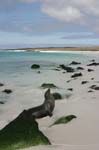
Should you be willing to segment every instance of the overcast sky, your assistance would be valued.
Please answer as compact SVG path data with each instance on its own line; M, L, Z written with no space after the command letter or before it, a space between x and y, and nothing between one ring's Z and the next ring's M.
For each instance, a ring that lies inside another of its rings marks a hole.
M99 1L97 0L0 0L0 48L27 47L52 46L64 46L85 45L99 45Z

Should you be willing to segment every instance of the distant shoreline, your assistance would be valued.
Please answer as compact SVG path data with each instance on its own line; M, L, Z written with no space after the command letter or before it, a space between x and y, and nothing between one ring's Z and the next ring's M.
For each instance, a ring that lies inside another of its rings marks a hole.
M30 52L28 51L32 52L30 51L37 52L41 52L39 51L43 52L41 51L45 52L50 51L48 52L52 52L56 51L55 52L62 51L66 52L64 51L99 51L99 46L92 46L90 47L45 47L31 48L18 48L14 49L16 48L11 49L13 48L9 49L1 49L4 50L12 50L21 51L19 50L23 51L21 50L26 51Z

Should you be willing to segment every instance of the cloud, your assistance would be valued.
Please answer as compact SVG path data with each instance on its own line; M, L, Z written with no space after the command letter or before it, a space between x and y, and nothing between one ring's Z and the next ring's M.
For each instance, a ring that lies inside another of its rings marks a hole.
M51 0L42 0L43 5L42 6L42 10L45 14L46 13L50 16L63 21L67 22L78 21L80 24L81 20L83 23L84 21L87 22L87 18L90 17L91 17L90 19L93 17L91 16L95 17L99 17L99 2L96 0L81 0L83 1L77 0L60 0L62 1L54 0L55 1Z
M13 0L15 1L11 0L4 0L0 2L0 8L3 8L4 6L8 7L16 4L21 2L22 3L31 3L40 2L41 4L41 8L42 12L47 14L52 17L65 22L69 22L76 21L76 20L80 22L85 20L89 17L91 19L93 17L97 17L95 18L99 17L99 1L97 0L68 0L70 1L66 0L59 0L61 1L57 0Z
M97 0L64 0L4 0L0 2L0 9L2 9L5 7L3 6L10 7L17 4L18 3L27 3L32 5L34 3L40 3L41 7L40 7L42 12L46 14L52 18L53 18L61 22L68 23L72 23L76 24L85 25L89 28L89 27L95 29L93 30L98 30L99 20L99 1Z
M37 1L41 2L41 9L43 13L47 14L47 15L56 19L63 22L69 23L73 23L85 25L90 26L93 28L97 28L98 24L97 23L97 26L95 22L99 22L98 20L99 16L99 1L97 0L68 0L70 1L66 0L23 0L21 1L31 3L35 2L39 2ZM93 22L94 20L94 24Z
M68 4L70 3L66 0L62 0L60 1L54 0L54 2L51 0L50 1L48 0L47 1L43 0L42 10L43 12L48 14L48 15L57 19L61 21L68 22L72 22L76 20L82 20L80 19L84 16L83 15L80 10L81 9L77 9L79 8L72 6L74 5Z

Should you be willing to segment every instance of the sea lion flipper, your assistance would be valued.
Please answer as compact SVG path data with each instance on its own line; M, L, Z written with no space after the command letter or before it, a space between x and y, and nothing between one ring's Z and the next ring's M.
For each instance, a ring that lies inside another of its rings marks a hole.
M47 103L45 108L47 115L51 117L53 115L51 110L51 106L50 103Z
M51 118L53 115L53 113L52 112L48 112L48 114Z

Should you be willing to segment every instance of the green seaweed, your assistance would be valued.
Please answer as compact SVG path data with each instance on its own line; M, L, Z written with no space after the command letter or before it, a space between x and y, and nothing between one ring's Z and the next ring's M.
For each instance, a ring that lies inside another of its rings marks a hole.
M0 150L13 150L21 148L24 148L37 145L46 145L50 144L50 143L47 137L40 131L38 127L38 123L32 118L27 118L21 117L19 116L0 131Z
M55 121L53 125L60 124L65 124L71 121L72 119L77 118L75 115L70 115L62 117Z

